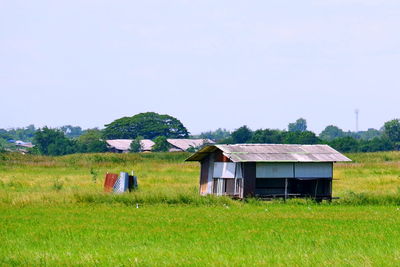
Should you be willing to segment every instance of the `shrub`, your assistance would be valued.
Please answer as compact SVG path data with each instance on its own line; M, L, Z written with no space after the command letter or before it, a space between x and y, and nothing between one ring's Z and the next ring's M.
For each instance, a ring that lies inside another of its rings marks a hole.
M53 186L52 186L55 191L59 191L62 190L64 183L63 181L58 179L59 178L56 178L53 183Z

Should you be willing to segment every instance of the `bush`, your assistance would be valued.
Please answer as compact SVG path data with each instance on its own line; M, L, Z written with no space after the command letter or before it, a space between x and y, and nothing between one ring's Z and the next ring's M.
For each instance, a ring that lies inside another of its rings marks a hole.
M129 151L134 153L141 152L143 148L142 147L141 142L143 139L144 138L140 136L138 137L137 137L131 142Z
M171 145L167 142L167 138L164 136L159 136L154 139L154 143L155 143L152 149L153 151L158 152L167 152L169 150L170 146Z
M66 137L62 131L56 129L52 129L45 127L44 128L37 130L35 134L34 141L37 147L41 154L46 155L54 155L52 156L71 154L77 152L77 147L75 141L71 140Z
M58 191L62 190L64 183L63 181L62 181L57 178L56 178L53 183L53 186L52 186L54 190Z

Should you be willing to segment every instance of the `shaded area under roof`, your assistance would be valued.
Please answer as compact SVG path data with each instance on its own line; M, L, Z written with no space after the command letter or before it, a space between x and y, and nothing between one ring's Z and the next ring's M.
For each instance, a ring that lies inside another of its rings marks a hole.
M352 161L334 149L327 145L306 145L284 144L235 144L233 145L216 145L206 146L191 156L185 161L200 161L209 154L219 149L223 152L224 155L234 162L341 162Z

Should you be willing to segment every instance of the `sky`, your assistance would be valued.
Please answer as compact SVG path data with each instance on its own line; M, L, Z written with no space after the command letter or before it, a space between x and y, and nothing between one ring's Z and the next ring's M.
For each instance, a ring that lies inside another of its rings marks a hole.
M0 128L21 127L29 125L56 127L64 125L78 125L84 128L101 127L121 117L152 111L179 118L192 134L220 128L232 130L247 124L252 130L263 128L285 129L289 123L301 117L307 120L309 129L318 133L328 125L335 125L345 130L355 130L355 109L359 109L359 129L380 128L386 121L400 117L400 1L380 0L315 0L293 1L178 0L114 1L93 0L43 1L0 0Z

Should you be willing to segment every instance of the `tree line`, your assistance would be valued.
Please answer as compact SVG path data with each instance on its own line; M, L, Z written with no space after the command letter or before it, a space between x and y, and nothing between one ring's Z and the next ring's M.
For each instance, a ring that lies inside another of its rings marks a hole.
M6 130L0 128L0 151L10 146L10 140L16 140L31 141L36 146L29 152L44 155L62 155L76 153L107 152L106 139L133 139L131 146L131 152L140 152L142 139L150 139L155 142L154 151L168 151L167 138L195 138L210 139L222 144L247 143L305 144L327 144L342 152L367 152L393 150L400 150L400 120L396 119L386 122L381 129L370 129L366 131L352 132L346 132L334 125L329 125L318 135L307 129L307 122L304 118L300 118L294 122L288 124L287 130L269 129L270 128L253 130L245 125L231 131L221 128L214 131L203 132L198 135L191 135L181 121L169 115L164 115L153 112L138 113L131 117L124 117L105 125L105 128L101 130L96 128L83 130L81 127L68 125L57 128L42 127L37 130L33 124L27 127Z
M108 151L107 145L105 140L110 139L134 139L132 147L132 152L140 152L140 139L152 139L155 143L153 151L167 151L169 148L166 138L189 138L189 133L185 126L177 119L169 115L164 115L153 112L146 112L137 114L131 117L125 117L118 119L107 125L101 130L96 128L84 130L81 127L68 125L57 128L53 128L45 127L37 129L33 125L23 128L9 129L11 130L0 129L0 151L13 147L12 141L19 140L32 142L36 147L30 149L30 153L46 155L63 155L75 153L91 153L104 152Z
M307 130L307 123L305 119L301 118L288 125L288 130L266 129L260 129L253 131L245 125L231 132L224 129L219 129L202 133L197 137L204 138L208 138L213 139L222 144L247 143L296 144L327 144L341 152L367 152L400 150L400 120L396 119L386 122L380 130L370 129L366 131L352 132L346 132L336 126L330 125L325 128L318 136L313 132Z

